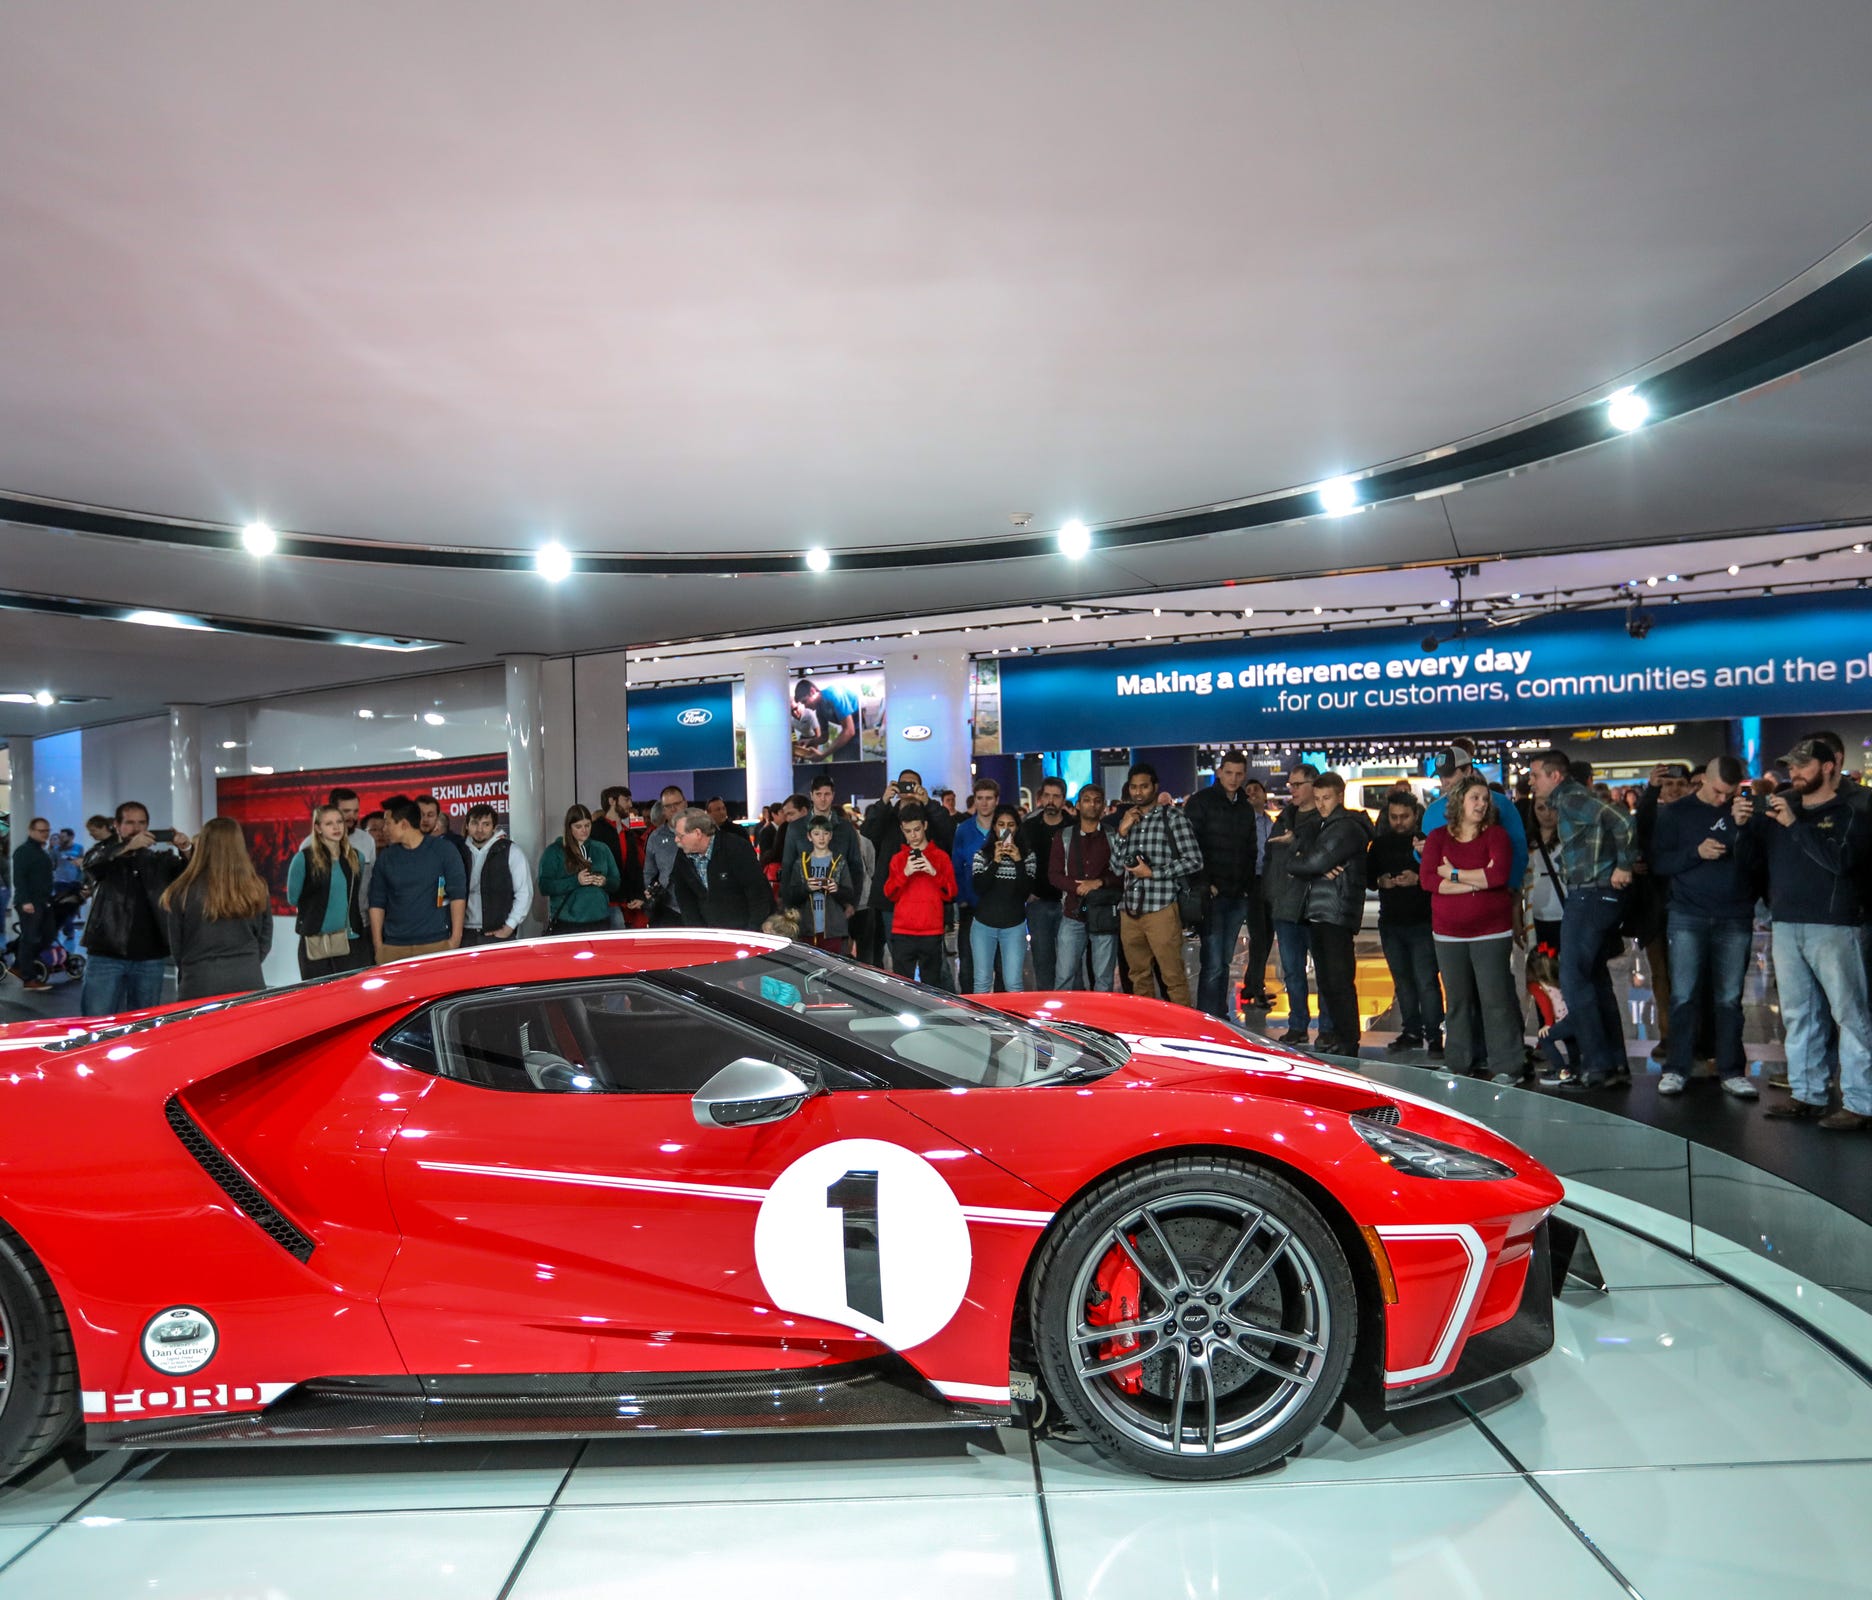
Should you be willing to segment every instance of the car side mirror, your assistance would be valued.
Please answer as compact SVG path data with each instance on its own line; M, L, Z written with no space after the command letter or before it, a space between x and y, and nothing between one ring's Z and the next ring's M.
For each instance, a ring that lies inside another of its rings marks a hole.
M753 1057L742 1057L721 1068L692 1097L692 1108L696 1121L704 1127L733 1128L780 1121L795 1113L812 1093L811 1087L789 1068Z

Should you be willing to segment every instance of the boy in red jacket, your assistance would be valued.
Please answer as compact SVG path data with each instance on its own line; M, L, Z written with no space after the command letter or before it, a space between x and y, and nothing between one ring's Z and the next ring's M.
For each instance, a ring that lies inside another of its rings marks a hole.
M943 942L945 907L956 895L956 878L950 858L943 850L927 843L927 816L921 807L904 806L897 815L905 846L891 859L883 893L893 909L890 942L893 970L900 976L947 989Z

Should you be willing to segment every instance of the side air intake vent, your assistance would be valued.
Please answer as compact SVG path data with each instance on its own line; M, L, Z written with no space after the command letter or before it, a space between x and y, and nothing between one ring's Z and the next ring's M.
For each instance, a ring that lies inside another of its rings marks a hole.
M180 1103L179 1097L172 1096L165 1105L167 1121L185 1148L238 1209L261 1227L273 1240L301 1262L309 1260L316 1245L277 1210L222 1151L213 1144Z
M1395 1104L1385 1104L1358 1111L1354 1114L1368 1122L1392 1126L1398 1125L1401 1120L1401 1112Z

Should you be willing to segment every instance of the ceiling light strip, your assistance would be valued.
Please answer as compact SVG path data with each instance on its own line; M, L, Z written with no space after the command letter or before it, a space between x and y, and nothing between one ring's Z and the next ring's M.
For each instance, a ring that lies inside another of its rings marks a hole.
M99 600L0 590L0 610L99 621L108 621L181 630L310 643L403 654L411 654L445 647L459 642L370 634L309 626L133 606Z

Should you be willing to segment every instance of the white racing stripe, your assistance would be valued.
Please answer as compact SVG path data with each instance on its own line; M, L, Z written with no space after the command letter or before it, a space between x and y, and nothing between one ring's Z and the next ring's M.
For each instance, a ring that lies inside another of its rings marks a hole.
M494 1165L421 1160L417 1165L425 1170L632 1191L758 1202L765 1200L769 1191L761 1188ZM965 1206L962 1214L971 1222L1038 1228L1048 1225L1055 1213L1008 1208Z
M932 1386L948 1398L1004 1403L1011 1403L1010 1387L953 1382L931 1379Z
M1468 1224L1380 1225L1376 1230L1381 1239L1428 1238L1450 1238L1461 1243L1468 1257L1465 1275L1434 1351L1425 1365L1397 1371L1386 1370L1384 1380L1387 1385L1403 1384L1435 1376L1447 1363L1476 1298L1487 1262L1487 1251L1476 1229Z

